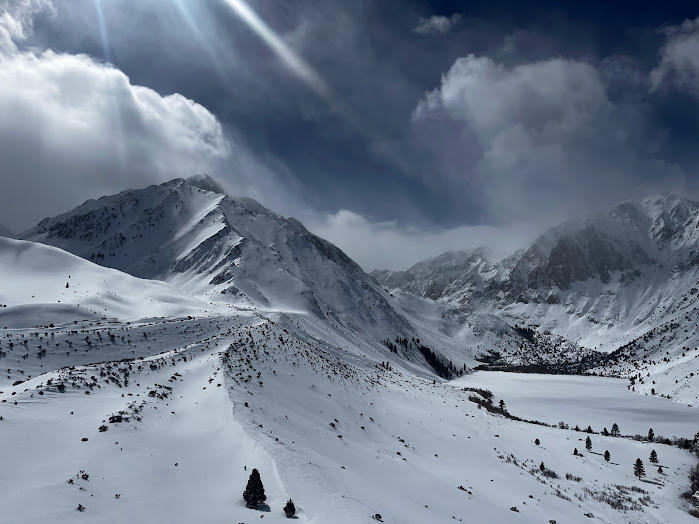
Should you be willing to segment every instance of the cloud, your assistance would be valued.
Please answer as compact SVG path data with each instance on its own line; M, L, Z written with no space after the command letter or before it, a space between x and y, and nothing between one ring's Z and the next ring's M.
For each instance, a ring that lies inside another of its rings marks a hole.
M9 227L26 225L28 206L19 201L37 199L44 200L31 207L42 207L45 215L63 211L69 200L74 205L88 196L99 196L102 192L120 190L131 185L142 185L203 171L214 172L231 152L221 126L213 115L203 107L178 94L163 96L148 88L132 85L127 76L118 70L97 63L87 56L59 54L47 51L40 54L25 52L0 57L0 113L5 116L0 121L0 157L6 159L3 166L3 190L0 202Z
M660 62L650 74L651 90L655 91L664 86L672 86L699 96L699 17L693 20L685 20L682 24L663 28L668 40L660 52Z
M17 232L29 227L44 217L64 212L90 198L200 173L217 174L231 194L247 194L271 205L278 204L280 182L293 191L293 177L280 165L260 160L248 150L234 129L225 130L215 115L201 105L177 93L165 96L149 88L133 84L122 71L86 56L46 51L21 51L17 46L31 31L33 16L42 9L53 9L49 2L26 0L6 8L0 21L3 46L0 50L0 155L3 160L0 200L0 221Z
M38 13L44 11L53 12L53 6L50 0L0 0L0 53L8 54L17 52L16 42L25 40L32 29L34 16Z
M443 34L450 31L461 22L462 14L456 13L449 17L441 16L432 16L428 18L419 17L417 28L413 29L417 33L422 35L435 34Z
M636 105L619 105L610 100L600 70L588 63L572 59L556 58L507 67L488 58L470 55L458 59L442 79L441 86L425 95L414 111L412 119L417 131L425 127L432 137L435 126L449 129L450 133L431 145L436 159L447 159L438 166L446 182L455 186L466 181L472 190L480 193L485 204L487 219L492 223L526 219L545 213L556 220L631 196L633 192L653 181L683 176L678 168L658 161L642 150L647 140L642 110ZM459 151L465 151L466 157L459 157Z
M316 214L304 216L304 222L312 232L332 242L345 251L367 271L378 269L406 269L417 262L450 250L460 250L482 246L486 246L503 255L510 254L512 250L523 246L534 239L541 230L541 225L518 224L507 227L477 226L460 226L452 228L440 228L412 226L394 221L386 222L372 222L363 216L348 210L340 210L339 212L325 215Z

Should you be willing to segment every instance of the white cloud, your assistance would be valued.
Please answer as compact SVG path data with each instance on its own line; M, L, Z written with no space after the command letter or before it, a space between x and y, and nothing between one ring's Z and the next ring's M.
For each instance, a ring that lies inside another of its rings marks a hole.
M609 105L602 82L596 69L588 64L571 60L555 59L521 65L510 70L488 58L470 55L458 59L442 80L441 87L427 94L418 105L412 118L419 119L435 111L445 111L449 114L467 121L487 139L491 139L512 124L519 123L531 129L538 128L543 131L543 127L552 125L568 128L575 126L582 120Z
M440 174L449 181L464 181L484 195L489 221L506 222L546 214L554 221L588 210L593 206L630 197L647 174L675 174L674 167L662 168L642 151L640 116L635 106L618 106L609 99L599 69L582 61L558 58L507 67L488 58L470 55L458 59L442 79L441 86L427 94L414 110L412 121L418 131L423 125L434 134L435 125L450 129L459 124L461 128L452 131L435 146L435 157L448 159L439 166ZM453 152L466 151L472 158L461 158Z
M269 162L261 162L239 141L233 142L216 117L204 107L179 94L163 96L151 89L136 85L120 70L100 63L85 55L74 55L44 51L21 51L17 45L31 33L33 17L41 10L53 10L48 0L0 0L0 115L0 158L4 159L0 177L0 220L14 230L21 231L44 217L61 213L90 198L203 172L218 175L232 194L246 194L275 205L280 183L292 188L294 180L279 164L269 168Z
M213 172L230 153L221 125L213 115L203 107L178 94L163 96L148 88L132 85L127 76L118 70L98 63L86 56L61 54L46 51L39 54L23 52L0 56L0 157L5 159L3 167L3 190L0 197L3 214L11 216L10 227L24 225L26 205L21 206L16 195L22 195L22 200L33 194L42 201L45 215L66 210L66 197L72 194L73 205L88 197L134 185L141 186L199 172Z
M342 210L336 213L325 215L311 215L304 217L304 222L312 232L334 243L348 254L367 271L375 269L406 269L417 262L450 250L460 250L482 246L486 246L505 255L533 240L542 229L541 225L519 224L508 227L474 226L462 226L446 229L409 226L394 221L388 222L371 222L359 214L346 210Z
M8 54L17 52L16 42L24 40L32 30L34 16L41 11L53 11L53 6L51 0L0 0L0 53Z
M452 30L454 26L458 25L461 21L463 15L456 13L449 17L441 16L434 16L427 18L420 17L415 32L422 35L446 33Z
M652 91L660 89L664 85L671 85L685 90L699 96L699 17L693 20L686 20L678 26L671 26L664 29L667 38L667 42L660 52L660 62L650 75L651 87Z

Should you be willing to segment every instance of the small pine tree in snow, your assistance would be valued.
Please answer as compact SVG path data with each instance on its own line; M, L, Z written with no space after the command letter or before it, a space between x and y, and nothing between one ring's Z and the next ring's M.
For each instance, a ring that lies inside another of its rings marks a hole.
M290 518L294 516L296 512L296 508L294 503L292 499L289 499L283 509L287 518Z
M573 452L574 456L577 456L579 453L576 447Z
M504 412L506 410L506 406L504 400L502 399L500 399L499 403L499 407L500 411Z
M537 437L535 440L535 445L539 446L540 445L540 441Z
M611 457L610 456L610 452L607 450L605 450L604 455L604 460L607 462L609 462Z
M611 430L611 436L615 437L619 437L620 435L620 431L619 426L615 423L614 423Z
M546 468L544 463L542 462L544 461L542 461L539 467L540 471L545 471Z
M592 448L592 442L590 437L588 436L585 443L586 450L590 451Z
M654 432L652 428L650 428L648 432L648 440L651 442L653 442L654 438Z
M658 458L657 454L655 450L652 450L649 458L650 462L654 463L658 463Z
M641 458L637 458L634 464L634 475L638 477L639 481L644 475L645 477L645 469L643 465Z
M254 508L265 501L266 497L260 475L257 469L253 469L251 473L245 490L243 494L243 497L248 508Z

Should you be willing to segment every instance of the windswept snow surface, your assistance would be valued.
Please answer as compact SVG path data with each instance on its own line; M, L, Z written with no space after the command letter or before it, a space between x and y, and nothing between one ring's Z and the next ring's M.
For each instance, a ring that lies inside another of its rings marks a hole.
M36 243L0 238L0 327L24 327L72 322L78 319L99 319L109 317L130 320L161 316L179 316L209 314L217 308L203 300L187 294L165 283L136 278L121 272L96 265L76 256L56 248Z
M289 496L296 502L300 522L369 523L377 512L388 523L456 522L589 522L589 513L602 523L693 522L679 496L688 486L688 473L697 458L674 447L593 435L593 453L585 453L582 433L513 421L479 408L461 386L498 387L505 381L499 375L484 373L452 383L423 378L401 368L396 356L389 371L349 346L315 341L323 328L308 333L316 318L283 315L278 322L253 313L194 319L152 319L147 323L81 323L67 327L3 330L3 366L10 368L0 384L0 430L7 445L0 446L0 461L8 474L0 477L0 505L13 523L54 522L256 522L263 514L265 521L282 522L282 507ZM268 498L269 512L245 508L241 498L250 468L259 468ZM642 401L634 409L646 415L648 425L660 428L672 422ZM33 352L24 360L23 338L34 344L41 336L51 351L40 359ZM525 403L518 404L516 388L502 395L514 414L527 415ZM567 419L592 419L582 400L571 404ZM638 457L643 458L648 476L642 483L633 478L632 463ZM617 494L629 509L623 513L598 500ZM651 448L656 448L665 473L659 475L647 460ZM41 374L29 378L20 372L32 362L42 363ZM546 479L538 468L542 461L561 478ZM77 354L83 361L91 355L99 364L75 365ZM678 428L684 427L686 413L676 411ZM632 426L622 413L617 419L623 430ZM73 350L65 353L53 346L63 347L72 340ZM608 448L612 461L606 464L601 454ZM122 415L124 421L109 423L111 415ZM565 479L566 473L582 477L581 481ZM574 446L585 456L572 456ZM608 390L612 400L620 392Z

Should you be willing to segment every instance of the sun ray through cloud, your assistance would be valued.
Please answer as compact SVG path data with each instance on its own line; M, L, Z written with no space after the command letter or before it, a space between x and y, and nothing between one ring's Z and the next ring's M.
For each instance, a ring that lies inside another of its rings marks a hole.
M332 93L328 84L314 69L292 50L286 42L276 33L269 26L252 8L242 0L224 0L225 4L229 6L233 11L278 57L299 79L320 96L328 100L332 100Z
M109 39L102 6L102 0L94 0L94 2L102 45L104 57L104 60L108 63L112 63L111 53Z

